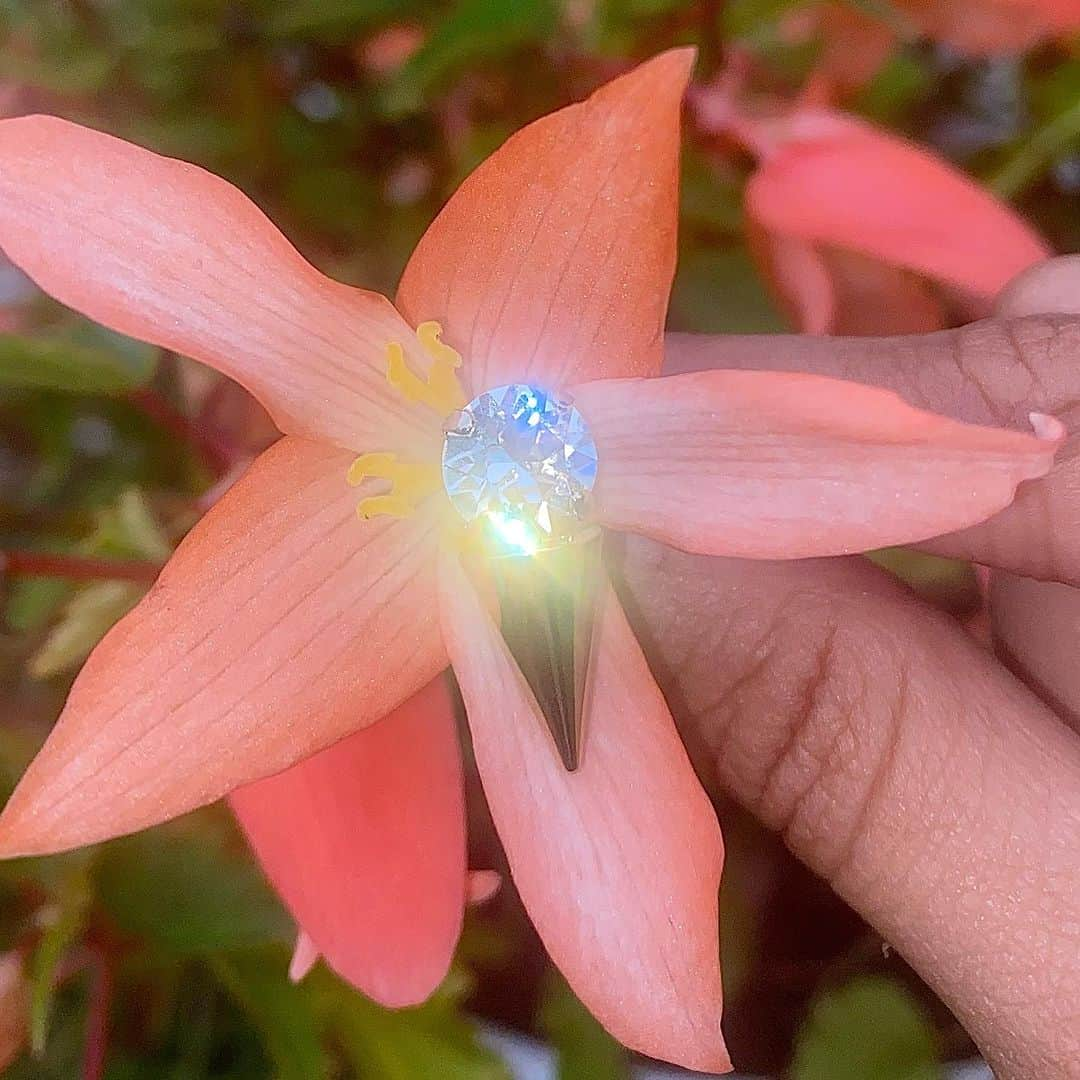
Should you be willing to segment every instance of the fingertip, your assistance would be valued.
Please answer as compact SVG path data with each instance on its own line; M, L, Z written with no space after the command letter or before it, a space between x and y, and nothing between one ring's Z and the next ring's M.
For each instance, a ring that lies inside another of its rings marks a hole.
M1067 255L1046 260L1024 271L1010 281L998 296L994 306L998 316L1019 317L1042 314L1080 314L1080 255Z

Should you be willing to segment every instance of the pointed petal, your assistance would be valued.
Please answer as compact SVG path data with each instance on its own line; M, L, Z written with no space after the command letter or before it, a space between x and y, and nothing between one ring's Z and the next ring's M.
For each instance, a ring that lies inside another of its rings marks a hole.
M436 319L444 325L446 340L464 354L473 391L525 378L550 387L601 377L656 374L662 359L662 333L675 261L680 105L693 59L692 49L668 51L604 86L584 102L542 118L514 135L466 180L422 238L407 267L396 299L401 310L411 320Z
M649 380L602 381L574 389L575 400L596 438L599 466L595 493L598 518L608 527L639 532L691 552L754 558L797 558L847 553L924 539L985 519L1011 502L1018 482L1046 474L1060 439L1061 424L1039 425L1038 436L962 423L912 408L891 392L818 376L764 372L708 371Z
M430 514L391 523L355 519L356 494L344 481L351 454L288 437L267 451L189 534L142 603L103 639L76 680L63 713L0 817L0 856L61 850L152 825L220 797L234 787L280 770L358 728L378 720L444 668L446 660L433 607L435 534Z
M259 398L282 430L359 449L414 450L432 422L392 392L385 378L387 342L399 340L411 349L412 331L385 298L329 280L308 264L250 200L225 181L191 164L162 157L110 136L48 115L0 121L0 248L50 295L111 328L198 359L235 378Z
M821 110L804 110L783 121L738 121L739 134L766 157L746 188L747 213L766 231L849 249L926 274L983 297L993 296L1015 275L1050 254L1039 236L1004 204L953 167L922 148L847 115Z
M445 977L459 936L466 896L465 829L460 756L452 702L445 680L439 677L384 719L280 773L233 791L229 801L267 874L318 953L344 979L387 1008L414 1005L426 999Z
M470 872L467 889L467 899L470 904L482 904L494 897L501 887L502 883L501 875L497 871L491 870L476 870Z
M791 325L808 334L826 334L835 321L837 306L836 290L827 264L816 245L796 237L770 234L754 223L748 222L748 233L751 249L766 279L789 318Z
M319 950L308 934L302 928L298 934L288 972L289 977L292 982L300 982L308 975L320 958Z
M444 632L467 708L480 775L519 892L551 956L582 1001L616 1038L641 1052L704 1071L730 1068L719 1027L721 1004L717 912L722 843L715 815L690 765L667 708L611 589L605 585L594 672L593 695L580 770L566 772L546 727L493 622L453 556L443 556L439 586Z

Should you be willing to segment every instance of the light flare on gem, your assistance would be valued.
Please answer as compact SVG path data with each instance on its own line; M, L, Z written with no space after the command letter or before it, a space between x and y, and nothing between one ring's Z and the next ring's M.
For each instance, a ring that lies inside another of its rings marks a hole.
M585 513L587 497L596 482L597 450L584 419L572 403L528 384L508 384L482 392L455 414L446 433L442 459L443 484L452 504L466 522L484 520L496 538L513 553L533 554L542 547L569 541L578 533Z

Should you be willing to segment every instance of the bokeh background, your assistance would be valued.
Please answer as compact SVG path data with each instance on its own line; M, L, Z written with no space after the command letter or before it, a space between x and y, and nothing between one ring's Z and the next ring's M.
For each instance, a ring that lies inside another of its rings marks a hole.
M585 94L632 63L672 44L695 43L701 52L686 122L680 266L672 300L672 327L717 333L797 329L755 260L741 195L754 160L709 122L709 87L736 63L743 73L739 94L781 118L806 93L919 142L1019 209L1058 251L1080 249L1080 51L1074 38L1036 2L716 0L0 0L0 115L50 110L209 167L253 196L312 262L338 278L391 293L412 246L455 185L517 126ZM614 1080L628 1076L629 1057L597 1028L547 962L510 885L471 913L450 979L428 1006L393 1014L379 1009L320 969L297 987L284 978L295 930L219 807L166 826L73 855L0 864L0 1067L17 1080L231 1080L332 1078L496 1080L509 1072L477 1036L478 1021L546 1040L556 1048L562 1077ZM0 259L0 788L9 789L55 719L70 679L96 641L144 592L149 577L230 477L276 436L268 419L242 390L187 360L115 336L59 308ZM721 913L729 1046L742 1069L809 1080L921 1080L973 1052L965 1032L882 940L738 809L714 792L729 846ZM979 603L971 567L892 551L880 560L960 619ZM472 865L503 866L471 768ZM970 313L954 296L922 284L942 325ZM858 259L842 267L871 300L878 278ZM848 329L883 329L856 318Z

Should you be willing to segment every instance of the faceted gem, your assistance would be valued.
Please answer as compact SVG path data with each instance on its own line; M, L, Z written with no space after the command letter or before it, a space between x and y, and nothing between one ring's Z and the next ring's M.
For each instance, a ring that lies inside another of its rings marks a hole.
M581 525L587 496L595 484L597 465L596 447L580 412L570 403L528 384L509 384L482 392L453 417L445 438L442 462L443 481L450 500L464 521L483 520L505 549L528 554L573 538Z

